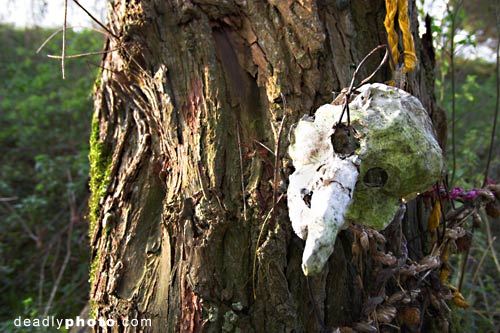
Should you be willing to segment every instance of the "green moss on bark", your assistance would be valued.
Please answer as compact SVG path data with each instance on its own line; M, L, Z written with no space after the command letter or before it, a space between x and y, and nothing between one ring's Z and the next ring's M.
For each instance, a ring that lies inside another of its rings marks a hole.
M100 140L100 128L98 119L95 115L92 120L92 130L90 138L90 149L89 153L90 173L90 188L91 194L89 200L89 234L91 238L99 218L101 203L101 199L105 194L110 180L111 158L105 146ZM92 285L96 276L100 260L99 252L98 252L92 261L90 269L89 280L90 284ZM96 309L96 304L91 301L91 317L95 319Z
M92 121L92 130L90 140L90 150L89 154L90 172L90 187L91 195L89 201L89 233L92 234L99 216L100 202L105 193L110 180L109 178L110 172L111 159L99 137L100 128L98 119L95 116Z
M93 285L96 275L95 277L99 265L100 257L98 252L97 254L94 259L93 259L90 267L89 280L90 285ZM94 300L90 300L90 317L94 319L96 318L97 308L97 304Z

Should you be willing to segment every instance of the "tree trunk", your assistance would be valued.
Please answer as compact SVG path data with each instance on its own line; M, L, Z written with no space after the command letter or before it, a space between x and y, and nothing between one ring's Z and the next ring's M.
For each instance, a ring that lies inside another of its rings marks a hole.
M312 114L318 106L332 101L332 93L348 86L355 65L377 45L386 43L384 1L342 0L292 1L270 0L109 1L109 28L111 32L96 95L96 106L91 144L91 244L92 248L91 297L92 313L96 318L115 319L121 328L96 327L96 331L131 332L320 332L323 320L325 327L354 327L359 330L379 313L384 304L375 296L389 296L398 289L399 272L374 260L368 251L354 251L363 232L354 228L341 232L328 265L321 275L310 279L311 299L306 279L301 270L301 257L304 243L291 230L284 194L291 169L287 151L289 129L305 114ZM434 104L432 44L417 37L417 11L414 0L410 2L410 17L420 66L408 76L407 90L419 98L431 115L440 137L444 137L444 117ZM427 209L421 201L410 203L403 224L394 223L384 234L391 239L405 239L399 232L404 229L410 258L417 259L431 251L423 233ZM403 305L398 302L398 314L390 321L404 331L433 326L438 319L430 317L425 297L420 296ZM381 53L371 58L361 71L360 78L369 75L383 58ZM152 327L124 327L126 318L152 319ZM390 79L390 69L385 65L372 81L384 82ZM381 246L400 257L405 246L400 243ZM371 325L386 331L396 330L373 321ZM417 283L418 278L404 280L406 284Z

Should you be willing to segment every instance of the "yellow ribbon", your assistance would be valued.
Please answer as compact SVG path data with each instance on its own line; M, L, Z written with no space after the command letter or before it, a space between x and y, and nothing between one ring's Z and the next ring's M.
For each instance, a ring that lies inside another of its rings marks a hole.
M399 26L402 32L403 44L404 65L402 70L404 74L410 72L417 66L418 61L415 52L413 37L410 28L410 24L408 14L408 5L407 0L385 0L387 13L384 22L388 37L388 41L394 63L390 67L397 66L400 54L398 48L398 35L394 26L396 13L398 12L398 20Z

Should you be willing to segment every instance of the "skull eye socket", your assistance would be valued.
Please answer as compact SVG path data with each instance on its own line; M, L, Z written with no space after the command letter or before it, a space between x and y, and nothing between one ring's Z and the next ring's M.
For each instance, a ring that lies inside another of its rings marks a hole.
M359 146L359 140L355 136L355 131L352 127L348 127L340 122L339 124L335 125L333 134L331 136L331 141L333 148L334 152L341 155L348 156L352 155Z
M388 175L386 171L383 169L379 167L368 169L363 178L363 182L366 186L371 187L383 187L386 183L388 179Z

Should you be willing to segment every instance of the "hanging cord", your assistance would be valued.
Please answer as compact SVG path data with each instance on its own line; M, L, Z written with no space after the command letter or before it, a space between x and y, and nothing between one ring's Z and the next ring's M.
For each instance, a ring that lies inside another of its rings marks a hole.
M387 33L387 37L392 57L391 68L396 71L401 70L403 74L409 73L417 67L418 61L415 52L413 37L410 28L410 23L408 15L408 4L407 0L385 0L387 13L384 22ZM397 12L399 27L402 33L403 49L404 60L402 69L398 69L400 53L398 49L398 34L395 29L395 18Z

